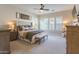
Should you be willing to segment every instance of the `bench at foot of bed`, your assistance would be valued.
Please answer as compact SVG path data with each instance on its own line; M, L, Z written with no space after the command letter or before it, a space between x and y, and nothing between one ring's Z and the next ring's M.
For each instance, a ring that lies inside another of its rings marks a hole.
M38 36L34 38L37 39L36 44L38 42L40 44L42 40L48 39L48 35L43 35L45 36Z

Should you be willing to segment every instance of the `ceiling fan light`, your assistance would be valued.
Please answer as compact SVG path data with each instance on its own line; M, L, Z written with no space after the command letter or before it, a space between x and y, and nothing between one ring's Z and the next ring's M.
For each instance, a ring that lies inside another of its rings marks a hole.
M44 10L39 10L41 14L42 12L43 14Z

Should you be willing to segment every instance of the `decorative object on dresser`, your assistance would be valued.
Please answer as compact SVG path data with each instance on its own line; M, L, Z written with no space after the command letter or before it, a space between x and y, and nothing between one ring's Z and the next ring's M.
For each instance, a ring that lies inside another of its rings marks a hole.
M65 33L67 33L66 37L67 43L67 53L70 54L79 54L79 26L67 26L67 32Z
M17 32L16 21L14 20L10 21L8 23L8 29L10 29L10 40L12 41L17 39L17 34L18 36Z
M16 31L17 29L16 25L16 21L15 20L11 20L13 21L9 21L7 24L8 26L8 30L9 29L12 31Z
M5 54L10 53L10 33L8 29L1 29L0 27L0 54Z

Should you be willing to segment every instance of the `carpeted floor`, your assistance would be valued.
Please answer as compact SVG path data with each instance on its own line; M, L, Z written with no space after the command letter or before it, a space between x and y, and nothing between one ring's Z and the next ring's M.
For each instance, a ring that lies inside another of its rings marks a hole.
M31 45L24 41L19 40L13 41L10 42L11 53L14 54L65 54L66 52L66 39L62 37L64 36L61 35L61 33L53 32L52 33L48 33L48 39L46 39L46 40L41 42L41 44L37 44L39 43Z

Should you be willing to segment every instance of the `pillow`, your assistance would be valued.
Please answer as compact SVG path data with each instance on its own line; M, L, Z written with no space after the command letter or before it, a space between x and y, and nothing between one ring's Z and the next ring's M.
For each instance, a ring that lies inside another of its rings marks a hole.
M23 30L22 26L18 26L18 30L21 31Z
M23 27L23 29L24 31L29 30L29 27Z

